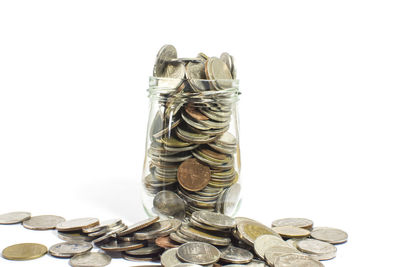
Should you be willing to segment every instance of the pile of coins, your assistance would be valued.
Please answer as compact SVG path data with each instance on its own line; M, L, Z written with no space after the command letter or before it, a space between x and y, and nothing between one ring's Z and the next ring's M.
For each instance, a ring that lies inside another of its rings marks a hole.
M17 244L5 248L2 253L3 257L10 260L30 260L38 258L48 253L53 256L60 258L71 258L69 264L74 267L90 266L99 267L108 265L113 258L121 258L131 261L147 261L160 262L163 267L182 267L205 266L215 267L224 266L236 267L240 266L259 267L271 266L276 267L302 266L315 267L324 266L320 261L332 259L336 256L337 249L334 245L346 242L348 237L344 231L338 229L326 227L314 227L311 220L303 218L287 218L274 221L271 228L252 219L241 217L232 218L223 214L204 210L193 212L188 223L183 223L178 219L159 220L159 217L153 217L128 226L118 219L101 222L95 218L82 218L65 221L62 217L49 215L32 217L26 212L16 212L0 215L0 224L12 224L21 223L29 230L57 229L59 237L67 242L52 245L48 251L45 245L30 243ZM98 247L103 252L91 252L94 246Z
M236 117L234 113L236 99L239 93L237 89L236 70L233 57L227 53L222 53L220 57L209 57L200 52L196 58L178 58L176 49L171 45L165 45L159 50L153 72L154 82L150 89L150 95L154 91L157 96L156 100L157 112L149 123L148 149L146 155L148 162L144 176L143 183L147 193L154 198L153 211L159 215L172 216L178 218L191 215L194 211L203 210L215 211L227 214L232 214L239 200L240 186L237 182L239 178L240 161L238 153L239 147L236 135L236 125L231 126L231 119Z

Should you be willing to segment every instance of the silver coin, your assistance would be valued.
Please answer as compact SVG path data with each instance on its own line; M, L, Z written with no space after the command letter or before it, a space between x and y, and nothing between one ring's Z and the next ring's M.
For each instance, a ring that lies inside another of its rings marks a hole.
M141 256L154 254L159 253L164 249L158 246L153 244L154 245L149 245L149 246L136 249L132 250L125 251L126 254L133 256Z
M180 263L182 264L178 264L173 267L202 267L202 265L195 264L189 263Z
M253 258L253 254L249 251L248 250L232 246L228 246L227 248L221 251L221 254L220 259L226 262L234 263L239 264L250 263Z
M272 227L289 226L293 226L308 229L312 229L313 223L313 221L305 218L282 218L284 219L279 219L272 222Z
M206 62L206 74L208 79L213 81L212 82L214 88L218 90L225 89L232 87L232 75L230 70L226 64L220 59L215 57L210 57Z
M162 79L161 77L158 82L158 87L162 88L171 89L175 89L181 86L185 77L185 65L181 63L176 63L178 64L167 64L165 67L164 71L161 75Z
M97 252L89 252L87 253L81 254L73 256L70 260L70 265L74 267L103 267L108 265L111 261L111 257L108 255L103 253Z
M184 214L185 210L185 204L183 200L175 193L171 191L164 190L157 193L153 200L153 205L156 210L160 213L167 216L173 216L176 214L180 215L179 217Z
M220 258L221 253L217 248L210 244L201 242L190 242L182 245L178 248L177 254L178 258L186 262L202 265L212 264L218 261Z
M105 251L119 252L132 250L142 248L144 245L144 243L136 241L126 242L114 240L115 241L112 241L100 246L101 249Z
M56 244L52 246L49 248L49 252L52 256L64 258L69 258L75 255L84 253L88 252L93 248L92 244L88 242L76 241L68 241L70 242L65 242Z
M177 254L178 248L174 248L164 251L164 252L161 256L161 262L162 266L167 267L173 267L176 265L183 263L177 256Z
M99 231L105 229L109 229L117 226L122 224L122 220L120 219L111 219L109 220L101 221L99 225L91 228L86 228L81 230L85 233L91 233Z
M160 221L153 224L147 227L136 232L135 232L134 236L136 240L145 240L154 239L160 236L160 233L169 229L172 227L171 221L167 220L163 220L165 221Z
M263 259L264 259L266 251L271 247L278 246L283 246L290 247L283 239L274 235L267 234L265 235L261 235L256 238L254 242L254 250L259 257Z
M127 228L127 226L123 224L123 225L116 226L115 228L109 229L109 231L103 235L93 240L94 243L97 244L101 244L106 243L112 240L115 240L117 235L126 230Z
M226 215L214 212L204 211L193 212L192 216L195 220L204 224L214 227L218 229L230 229L234 228L236 224L233 218L230 217Z
M240 184L236 183L227 189L224 195L224 199L225 198L222 204L223 206L223 210L224 214L232 214L236 211L235 210L237 207L238 202L240 198L241 187Z
M299 241L307 239L308 238L292 238L285 241L285 242L289 244L291 246L297 249L297 247L296 243Z
M84 241L89 242L93 240L94 238L83 234L79 231L80 232L58 232L57 235L60 239L68 242L69 241L75 242L78 241Z
M131 225L125 230L117 234L120 236L124 236L130 234L131 234L136 231L140 230L149 226L153 224L159 220L159 217L158 216L152 217L151 217L144 220Z
M0 224L15 224L20 223L24 221L29 219L31 217L31 213L27 212L11 212L9 213L8 213L0 215Z
M296 243L298 249L303 252L308 254L313 258L317 260L328 260L333 258L336 256L337 248L333 245L329 243L323 241L312 239L305 239L307 240L303 240Z
M186 65L186 72L187 78L189 83L195 91L205 91L209 89L210 87L208 81L206 81L207 78L205 72L205 63L202 61L198 62L191 62Z
M230 244L231 243L231 239L227 237L223 237L217 236L207 232L196 229L187 225L182 225L180 229L180 232L189 237L197 241L206 242L214 245L221 246L226 246Z
M288 225L286 226L281 226L273 227L272 230L273 230L279 234L284 238L299 238L306 237L310 236L310 231L306 229L298 227Z
M122 258L129 261L159 261L159 256L158 254L150 255L141 255L135 256L129 255L124 252L122 252L121 255Z
M86 218L81 218L65 221L58 224L57 225L56 227L58 231L74 231L81 230L84 228L90 228L95 226L99 224L99 220L97 218L93 218L90 217Z
M65 221L66 220L62 217L53 215L42 215L38 216L35 216L30 218L22 223L25 228L33 230L46 230L55 229L57 225L58 224Z
M286 246L271 246L273 247L269 247L265 252L264 258L269 265L273 266L274 263L279 256L286 254L294 254L298 253L299 254L303 254L295 248Z
M286 254L279 256L276 260L273 265L275 267L321 267L325 266L321 263L305 255L303 255L295 253L296 254Z
M157 55L156 60L153 71L153 76L158 77L163 77L162 75L164 71L166 64L170 61L177 58L177 52L175 47L171 45L164 45L159 51Z
M177 234L177 232L173 233L171 233L170 236L171 240L172 240L181 244L193 241L194 240L188 239L187 239Z
M199 58L175 58L177 59L173 59L168 62L179 62L183 63L198 62L202 62L203 60Z
M342 230L334 228L324 227L319 227L314 229L311 233L311 237L323 241L333 244L338 244L346 242L348 238L348 234Z

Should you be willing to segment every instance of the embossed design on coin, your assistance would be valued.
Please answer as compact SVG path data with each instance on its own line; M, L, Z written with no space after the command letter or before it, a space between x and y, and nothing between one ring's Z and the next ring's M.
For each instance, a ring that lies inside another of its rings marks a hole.
M184 215L185 209L185 205L183 200L175 193L171 191L165 190L164 190L157 193L153 200L153 205L156 210L162 214L168 216L172 216L177 215L178 218L182 218Z
M292 226L279 226L277 227L273 227L272 229L284 238L288 239L289 238L299 238L306 237L310 236L310 231L306 229L298 227Z
M171 248L173 249L166 250L161 256L161 262L162 266L167 267L173 267L178 264L180 264L183 262L178 259L177 254L178 248Z
M186 160L179 166L177 176L178 174L178 181L181 186L185 189L189 191L197 191L201 190L206 187L211 177L211 172L209 167L200 163L197 159L193 158Z
M240 248L232 246L228 246L227 248L221 251L221 255L220 259L226 262L234 263L239 264L250 263L253 258L253 254L247 250Z
M282 255L293 253L296 254L300 254L302 253L295 248L286 246L271 246L273 247L269 247L265 252L265 256L264 257L266 261L269 265L273 266L273 264L276 260L276 259Z
M52 246L49 248L49 252L52 256L64 258L69 258L73 256L78 254L82 254L90 251L93 247L91 243L79 241L68 241L70 242L65 242L56 244Z
M313 258L317 260L328 260L334 258L336 255L337 248L333 245L329 243L323 241L312 239L306 239L296 243L298 249L303 252L308 254Z
M184 244L179 247L177 253L177 257L186 262L202 265L206 265L216 263L219 259L221 254L219 250L214 246L207 243L197 242L190 242L185 244Z
M259 257L263 259L264 259L265 253L270 247L277 246L284 246L289 247L289 245L280 237L278 237L274 235L266 234L268 235L261 235L256 238L254 242L254 250Z
M103 267L108 265L111 261L111 257L108 255L103 253L97 252L87 252L89 253L80 254L73 256L70 260L70 265L74 267Z
M296 254L286 254L279 256L276 260L273 265L275 267L321 267L325 266L321 263L307 256L295 253Z
M118 235L120 236L124 236L147 227L155 223L159 220L159 217L157 216L153 217L151 217L139 222L134 224L130 226L125 230L119 233Z
M47 253L47 247L43 245L34 243L20 243L22 244L18 244L10 246L6 248L2 251L2 254L5 259L12 260L29 260L36 259L40 257L41 257Z
M65 221L66 220L62 217L53 215L42 215L38 216L35 216L25 221L23 221L23 226L28 229L35 230L46 230L55 229L57 225L58 224Z
M314 229L311 233L311 237L323 241L333 244L338 244L346 242L348 238L348 234L342 230L334 228L324 227L319 227Z
M81 230L84 228L88 228L93 227L99 224L99 220L97 218L93 218L90 217L86 218L81 218L65 221L58 224L57 225L56 227L58 231L74 231Z
M26 220L28 220L31 216L32 215L28 212L11 212L9 213L8 213L0 215L0 224L15 224L20 223Z

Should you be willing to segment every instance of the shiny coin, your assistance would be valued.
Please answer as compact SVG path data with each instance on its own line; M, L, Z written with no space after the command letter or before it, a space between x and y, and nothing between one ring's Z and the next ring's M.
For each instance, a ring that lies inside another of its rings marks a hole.
M125 224L121 224L110 228L103 228L103 229L96 232L88 233L88 236L93 237L98 237L107 234L111 232L113 233L117 233L123 231L127 229L127 226Z
M198 58L175 58L177 59L173 59L168 62L180 62L184 63L195 62L202 62L202 59Z
M218 229L229 229L234 228L236 224L235 223L234 219L226 215L214 212L204 211L193 212L192 216L195 220L204 224L214 227Z
M32 215L28 212L11 212L9 213L8 213L0 215L0 224L15 224L20 223L26 220L28 220L31 216Z
M321 263L313 259L308 256L295 253L296 254L285 254L278 257L275 261L273 265L275 267L321 267L325 266Z
M348 234L342 230L334 228L324 227L319 227L314 229L311 233L311 237L323 241L333 244L338 244L346 242L348 238Z
M164 249L156 245L149 245L149 246L136 249L127 251L124 252L128 255L135 256L141 256L155 254L160 253Z
M145 240L154 239L160 236L165 235L163 232L171 228L172 226L171 221L167 220L163 220L165 221L160 221L153 224L147 227L136 232L135 232L134 236L136 240Z
M234 263L239 264L250 263L253 258L253 254L247 250L240 248L232 246L228 246L227 248L221 251L221 255L220 259L226 262Z
M55 229L57 225L58 224L65 221L63 217L51 215L43 215L39 216L35 216L25 221L23 221L23 226L28 229L35 230L46 230Z
M206 187L211 177L211 172L209 167L200 163L197 159L192 158L185 161L179 166L177 176L178 174L178 181L181 186L185 189L191 191L199 191L205 187Z
M307 239L308 238L292 238L285 241L285 242L289 244L291 246L297 249L297 247L296 243L299 241Z
M263 259L267 250L271 247L278 246L283 246L290 247L282 238L274 235L268 234L264 235L261 235L256 238L254 242L254 250L259 257Z
M116 234L111 232L110 232L93 240L93 243L97 245L98 246L102 244L108 243L116 240Z
M179 247L177 253L178 258L186 262L202 265L212 264L218 261L220 257L221 253L217 248L212 245L206 243L200 242L190 242L185 244L184 244Z
M175 265L183 263L182 261L178 259L177 254L178 248L171 248L173 249L166 250L161 256L161 262L162 266L167 267L174 267Z
M298 227L292 226L279 226L277 227L273 227L272 229L284 238L288 239L289 238L299 238L306 237L310 236L310 231L306 229Z
M240 184L236 183L234 184L228 188L224 194L224 199L222 203L223 213L226 214L233 214L235 211L237 207L238 202L240 198L241 187Z
M207 78L205 72L205 63L202 61L198 62L191 62L186 65L186 74L188 81L192 87L195 91L205 91L209 89L210 87L208 81L206 81Z
M57 225L56 227L58 231L74 231L81 230L84 228L90 228L98 225L99 224L99 220L95 218L92 218L88 217L90 218L82 218L65 221L58 224Z
M281 237L277 233L268 227L260 223L252 222L242 222L237 225L237 231L241 238L244 242L250 245L253 245L257 237L261 236L262 235L273 235L279 237Z
M164 236L166 237L159 237L156 239L155 240L155 244L160 247L167 249L171 248L175 248L179 246L180 245L176 243L168 236Z
M274 247L270 247L265 251L265 255L264 257L266 261L269 265L273 266L273 264L279 256L286 254L295 253L301 254L301 252L296 249L292 247L284 246L272 246Z
M122 220L120 219L112 219L110 220L102 221L98 226L87 228L82 229L82 232L87 233L92 233L106 229L110 229L117 226L122 224Z
M180 232L189 237L197 241L206 242L214 245L221 246L226 246L230 244L231 243L231 239L229 238L213 235L204 231L202 231L186 225L182 225L180 229Z
M158 86L161 88L172 89L179 88L182 84L185 77L185 64L181 63L173 63L171 64L167 63L161 75L162 78L159 79Z
M312 229L313 223L313 221L305 218L286 218L282 219L279 219L272 222L272 227L289 226L293 226L302 228L307 229Z
M160 213L167 216L173 216L176 214L180 217L184 216L185 208L185 204L183 200L175 193L171 191L164 190L157 193L153 200L153 205L156 210Z
M64 258L69 258L75 255L85 253L90 251L93 247L91 243L85 242L73 241L69 241L71 242L67 242L59 243L54 245L49 248L49 252L52 256Z
M144 243L136 241L127 242L123 242L115 240L113 241L112 241L100 246L101 249L105 251L109 251L118 252L132 250L142 248L144 245Z
M73 256L70 260L70 265L74 267L103 267L108 265L111 261L111 257L108 255L103 253L97 252L87 252L89 253L80 254Z
M213 80L212 84L217 90L230 88L232 84L231 79L232 81L232 75L230 70L226 64L220 59L215 57L210 57L206 62L206 75L209 80Z
M163 77L163 75L167 62L177 58L177 52L175 47L171 45L164 45L159 51L157 55L156 60L153 71L153 75L156 77Z
M120 236L124 236L147 227L155 223L159 220L159 217L157 216L153 217L151 217L139 222L134 224L130 226L125 230L119 233L118 235Z
M43 245L34 243L23 243L14 245L8 247L3 250L2 254L5 259L12 260L29 260L36 259L40 257L41 257L47 253L47 247Z
M328 260L334 258L336 255L337 248L333 245L329 243L323 241L312 239L305 239L307 240L303 240L296 243L298 249L303 252L309 254L313 259L320 260Z

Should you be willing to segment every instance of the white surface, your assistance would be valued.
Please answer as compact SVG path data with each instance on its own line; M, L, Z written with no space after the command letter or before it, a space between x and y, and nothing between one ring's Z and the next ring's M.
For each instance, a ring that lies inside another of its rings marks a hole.
M243 205L239 215L252 217L268 224L274 219L292 215L312 218L317 226L331 226L345 229L350 235L348 244L339 246L337 259L323 263L327 266L390 266L398 247L398 210L399 198L397 181L400 177L399 76L400 70L399 5L396 1L146 1L0 1L0 176L1 182L0 213L18 210L32 211L33 215L54 214L71 218L93 216L105 219L119 217L130 223L146 217L140 203L139 189L142 167L148 103L146 89L157 51L165 43L174 43L180 56L194 56L200 51L217 56L226 50L236 57L242 93L240 105L242 158ZM39 242L49 246L59 241L52 232L29 231L19 226L0 226L0 249L17 242ZM0 258L0 266L68 266L66 261L47 256L31 262L11 262ZM116 260L110 266L129 266L143 264Z

